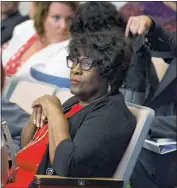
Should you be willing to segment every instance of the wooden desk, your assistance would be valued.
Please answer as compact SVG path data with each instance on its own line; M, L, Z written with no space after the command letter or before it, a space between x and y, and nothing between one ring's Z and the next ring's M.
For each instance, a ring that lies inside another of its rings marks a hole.
M92 188L122 188L123 186L123 180L110 178L75 178L56 176L40 175L36 175L30 188L79 188L83 187Z

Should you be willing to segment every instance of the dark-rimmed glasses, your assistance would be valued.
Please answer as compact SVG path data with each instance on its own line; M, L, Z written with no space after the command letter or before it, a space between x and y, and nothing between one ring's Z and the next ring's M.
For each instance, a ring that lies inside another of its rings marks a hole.
M75 57L68 56L66 57L67 61L67 64L68 68L72 69L79 63L81 67L82 70L88 71L92 68L95 61L96 60L94 60L90 58L85 57L81 59L79 59Z

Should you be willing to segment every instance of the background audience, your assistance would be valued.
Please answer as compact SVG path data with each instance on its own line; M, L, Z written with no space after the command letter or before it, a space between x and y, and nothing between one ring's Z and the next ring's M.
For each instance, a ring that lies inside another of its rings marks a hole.
M56 69L54 66L60 64L58 71L59 71L58 76L69 78L69 70L66 66L66 62L65 58L67 53L65 48L68 43L69 35L69 27L71 20L74 15L77 8L77 2L36 2L36 9L34 19L34 24L36 32L31 35L27 40L26 35L24 41L23 39L15 42L9 45L9 47L4 51L2 55L3 59L3 66L4 64L6 74L27 77L31 78L30 73L30 68L37 64L43 64L45 70L45 65L50 64L54 73Z
M28 19L30 18L27 16L23 16L19 14L18 8L19 2L15 2L9 1L8 2L2 1L1 4L1 46L7 42L11 39L14 27L24 21Z

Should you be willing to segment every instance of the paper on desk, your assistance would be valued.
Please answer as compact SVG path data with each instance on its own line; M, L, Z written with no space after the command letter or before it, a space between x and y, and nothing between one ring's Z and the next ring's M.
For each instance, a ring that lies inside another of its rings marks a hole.
M175 151L177 150L177 142L175 140L169 139L157 139L157 141L154 141L146 139L144 143L143 147L153 152L160 154L164 154Z

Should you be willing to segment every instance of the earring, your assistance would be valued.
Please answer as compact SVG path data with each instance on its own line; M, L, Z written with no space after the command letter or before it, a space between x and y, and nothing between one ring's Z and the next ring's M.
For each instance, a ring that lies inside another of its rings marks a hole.
M109 94L111 93L111 86L112 85L108 84L107 91L108 95Z

